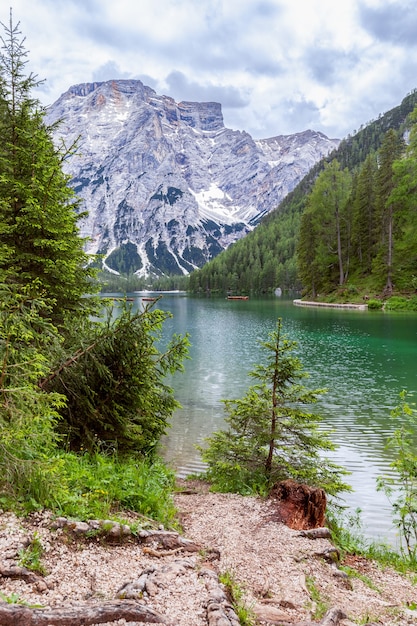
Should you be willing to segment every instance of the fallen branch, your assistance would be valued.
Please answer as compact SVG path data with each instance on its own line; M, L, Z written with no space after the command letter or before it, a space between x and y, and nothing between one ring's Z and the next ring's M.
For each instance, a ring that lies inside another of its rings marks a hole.
M95 606L89 605L51 609L35 608L14 604L0 603L0 625L5 626L48 626L52 624L56 626L87 626L120 620L162 624L169 624L166 618L144 605L129 601L112 601Z

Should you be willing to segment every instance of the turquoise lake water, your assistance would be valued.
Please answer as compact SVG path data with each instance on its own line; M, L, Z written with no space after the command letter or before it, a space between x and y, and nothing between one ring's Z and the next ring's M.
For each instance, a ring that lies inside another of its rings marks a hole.
M350 511L360 507L363 530L369 537L396 541L389 504L384 494L376 491L376 477L387 473L392 475L389 465L392 458L385 446L396 425L389 412L398 404L400 390L406 389L417 398L417 315L413 314L299 307L293 305L292 299L278 298L251 298L246 301L229 301L223 298L209 299L186 296L182 294L165 294L156 306L172 313L173 318L166 322L164 332L167 338L174 333L190 333L190 359L185 362L185 371L174 376L171 382L182 408L175 412L169 432L163 442L165 459L182 475L201 469L202 465L195 447L214 431L222 428L224 417L222 399L241 397L253 380L247 374L262 358L259 342L267 339L268 333L275 329L278 317L282 317L284 334L298 343L297 353L310 377L305 384L312 388L327 388L328 392L314 408L323 416L324 427L333 429L332 439L339 447L332 457L352 473L347 479L355 491L344 498ZM134 294L134 307L144 307L140 294Z

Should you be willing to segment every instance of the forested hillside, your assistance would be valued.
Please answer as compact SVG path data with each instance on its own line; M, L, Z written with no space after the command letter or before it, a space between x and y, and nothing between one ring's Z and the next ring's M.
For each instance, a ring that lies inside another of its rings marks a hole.
M403 196L410 192L405 190L406 180L401 181L402 175L406 176L409 185L413 145L406 150L401 140L407 127L407 119L417 104L417 91L413 91L396 107L342 141L338 149L317 164L273 212L269 214L253 232L232 246L198 271L190 275L189 289L193 292L223 293L228 291L237 292L270 293L276 286L285 289L304 289L310 295L332 292L340 286L349 284L353 291L367 288L394 290L393 273L398 281L397 289L409 288L416 262L409 255L412 241L416 238L412 218L413 206L391 208L391 194L395 187L401 187ZM400 258L394 257L394 235L400 228L404 229L397 246ZM336 206L328 198L331 189L324 184L332 177L336 177L333 200ZM325 226L330 215L332 218L327 230L312 230L312 222ZM401 219L389 220L393 210ZM407 259L407 269L402 262ZM354 286L352 279L360 282ZM323 280L316 281L323 273ZM323 203L322 193L327 198Z

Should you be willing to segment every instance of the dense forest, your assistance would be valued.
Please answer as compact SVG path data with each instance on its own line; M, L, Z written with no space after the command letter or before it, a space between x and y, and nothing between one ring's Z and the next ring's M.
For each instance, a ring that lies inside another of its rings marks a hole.
M335 293L342 298L357 294L388 295L398 292L413 292L416 286L417 266L416 252L417 230L413 199L416 140L414 126L416 118L412 113L417 103L417 91L405 97L401 104L342 141L339 147L315 166L273 212L267 216L255 230L199 270L190 274L189 289L195 293L270 293L277 287L289 290L302 290L310 297Z

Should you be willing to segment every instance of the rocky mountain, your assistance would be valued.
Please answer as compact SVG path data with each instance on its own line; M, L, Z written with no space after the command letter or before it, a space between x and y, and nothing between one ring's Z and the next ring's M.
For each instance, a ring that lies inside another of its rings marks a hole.
M246 234L291 191L317 161L339 145L339 141L310 130L292 135L255 141L247 132L225 128L220 103L176 102L170 97L159 95L140 81L115 80L73 86L49 108L46 119L47 124L62 120L55 132L55 140L69 146L78 138L78 149L74 155L65 160L64 169L72 178L72 184L88 216L81 221L81 236L88 237L87 252L102 254L104 266L114 272L135 272L141 275L184 274L204 264L232 243Z

